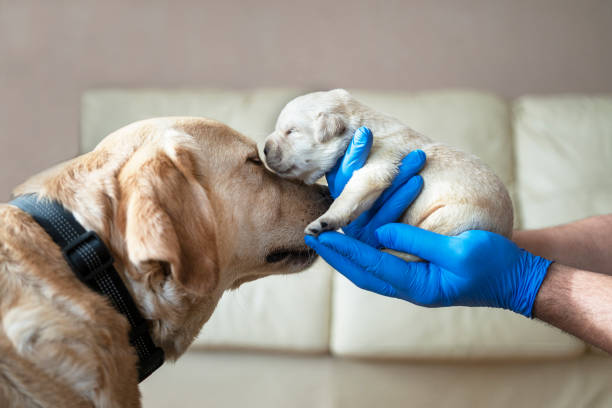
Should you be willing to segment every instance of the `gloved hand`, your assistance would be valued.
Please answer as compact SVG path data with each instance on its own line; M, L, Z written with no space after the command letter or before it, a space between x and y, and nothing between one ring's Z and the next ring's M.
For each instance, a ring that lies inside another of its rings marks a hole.
M343 232L347 235L358 239L375 247L380 246L374 235L376 228L388 223L397 221L402 214L420 192L423 184L422 178L416 174L423 168L426 159L424 151L416 150L407 155L401 163L398 174L390 186L377 200L370 209L362 214L352 222L343 228ZM373 137L369 128L361 127L355 133L352 140L347 149L346 153L326 175L330 193L334 199L338 197L354 171L362 167L366 161L372 144Z
M511 241L497 234L484 231L467 231L455 237L449 237L404 224L388 224L377 229L375 234L381 246L415 255L427 261L421 262L408 262L374 248L357 240L335 232L325 232L318 237L306 236L306 243L331 265L359 287L383 295L403 299L422 306L433 307L462 305L467 306L487 306L508 309L531 318L534 301L551 262L519 248Z

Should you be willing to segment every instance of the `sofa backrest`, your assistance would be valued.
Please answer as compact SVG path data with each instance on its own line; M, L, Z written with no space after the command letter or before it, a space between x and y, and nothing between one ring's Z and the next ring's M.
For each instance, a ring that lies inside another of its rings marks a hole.
M532 321L505 311L475 308L427 309L371 294L358 289L319 259L309 270L297 275L273 276L247 284L225 295L195 344L202 347L266 348L363 356L406 358L466 358L553 357L581 354L585 348L581 342L537 321ZM517 212L515 226L538 227L568 221L598 213L612 212L612 190L608 176L612 171L612 98L564 97L524 97L512 105L491 94L469 91L445 91L414 94L354 90L353 95L372 107L396 116L420 132L478 155L495 170L510 190ZM262 140L273 127L276 117L286 102L305 91L293 89L261 89L248 91L202 90L196 91L126 90L95 90L84 94L82 108L82 149L87 152L108 133L132 121L155 116L189 115L210 117L224 122L258 141Z
M555 96L524 96L514 104L513 116L516 152L516 175L520 198L518 202L524 228L537 228L560 224L594 215L612 213L612 96L559 95Z

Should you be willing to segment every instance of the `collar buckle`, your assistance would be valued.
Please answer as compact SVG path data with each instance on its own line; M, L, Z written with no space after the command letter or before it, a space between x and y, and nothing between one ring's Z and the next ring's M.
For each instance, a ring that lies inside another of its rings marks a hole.
M96 278L97 275L110 268L113 264L114 260L110 252L106 247L100 237L93 231L87 231L66 245L62 250L63 256L75 272L80 280L88 283Z

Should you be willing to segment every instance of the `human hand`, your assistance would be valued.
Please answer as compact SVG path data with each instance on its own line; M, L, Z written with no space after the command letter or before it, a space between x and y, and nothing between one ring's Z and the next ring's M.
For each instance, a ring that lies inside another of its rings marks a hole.
M377 229L375 234L381 246L415 255L426 261L420 262L407 262L390 254L378 250L353 238L334 232L323 233L317 238L310 236L305 237L305 242L331 265L359 287L383 295L403 299L422 306L431 307L454 306L485 306L508 309L531 318L535 298L551 262L517 247L514 243L500 235L484 231L467 231L455 237L445 236L405 224L388 224Z
M416 150L407 155L401 162L398 173L391 185L375 202L372 207L342 229L345 234L358 239L374 247L380 247L373 231L385 224L396 221L414 200L420 192L423 184L422 178L416 174L423 168L426 159L424 151ZM326 175L330 193L334 199L338 197L355 170L361 168L366 162L372 143L373 137L369 128L361 127L356 131L352 140L347 149L346 153Z

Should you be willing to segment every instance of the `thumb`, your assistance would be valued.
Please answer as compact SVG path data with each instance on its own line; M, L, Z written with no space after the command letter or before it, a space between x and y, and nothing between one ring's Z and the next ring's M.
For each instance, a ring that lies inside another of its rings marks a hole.
M379 242L383 247L403 252L417 256L440 266L444 267L448 262L448 251L445 250L451 245L453 238L409 225L404 224L392 223L378 228L375 233Z
M337 162L332 170L327 173L327 179L331 194L335 198L340 195L344 187L352 175L354 171L360 169L366 162L372 145L373 139L370 129L362 127L356 130L354 135L345 153Z
M347 177L346 182L348 180L354 171L362 167L365 163L368 157L373 141L373 137L369 128L365 127L361 127L355 131L353 138L346 151L340 167L340 172Z

